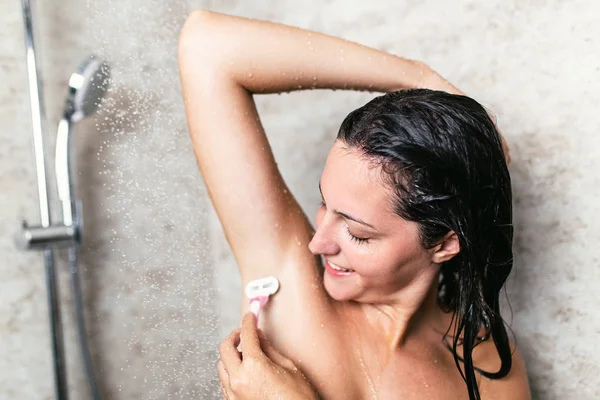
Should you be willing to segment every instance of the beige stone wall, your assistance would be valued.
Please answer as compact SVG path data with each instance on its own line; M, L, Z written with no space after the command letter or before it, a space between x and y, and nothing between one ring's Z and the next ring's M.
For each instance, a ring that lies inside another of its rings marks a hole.
M189 10L200 7L256 18L268 19L329 33L425 62L495 112L512 149L512 172L515 204L515 268L508 291L513 313L505 314L519 340L529 371L535 399L600 399L600 317L596 310L600 302L599 223L600 72L599 3L592 0L572 1L341 1L175 1L141 0L121 1L37 0L35 18L48 119L48 153L50 157L70 73L91 52L107 56L113 67L114 79L102 112L76 127L80 198L84 206L86 237L80 255L92 349L105 399L217 398L216 344L236 324L241 295L234 262L207 198L188 139L177 71L176 50L177 34ZM53 391L44 270L40 254L17 252L10 237L23 219L38 222L22 18L19 0L0 3L0 230L0 338L0 399L50 399ZM317 182L327 151L344 116L374 94L319 91L258 98L258 105L282 172L307 212L314 215L318 201ZM76 342L67 267L59 267L72 399L87 397Z

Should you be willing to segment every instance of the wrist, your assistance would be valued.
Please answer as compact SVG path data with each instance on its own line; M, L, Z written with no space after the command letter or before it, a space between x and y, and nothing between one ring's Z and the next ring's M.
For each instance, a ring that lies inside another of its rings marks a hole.
M424 73L424 77L421 88L436 90L444 91L453 94L461 95L466 96L466 94L457 88L439 74L429 67L425 66L426 70Z

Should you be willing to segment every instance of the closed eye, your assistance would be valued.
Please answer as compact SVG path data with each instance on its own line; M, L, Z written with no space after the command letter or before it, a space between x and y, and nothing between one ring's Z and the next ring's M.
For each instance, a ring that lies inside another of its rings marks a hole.
M353 235L350 231L348 226L346 226L346 231L352 241L353 241L360 245L365 244L369 242L369 238L364 238ZM320 202L320 208L327 208L327 207L323 199Z
M369 238L364 238L358 237L352 234L349 229L350 228L346 227L346 231L350 237L353 241L357 242L357 244L364 244L369 242Z

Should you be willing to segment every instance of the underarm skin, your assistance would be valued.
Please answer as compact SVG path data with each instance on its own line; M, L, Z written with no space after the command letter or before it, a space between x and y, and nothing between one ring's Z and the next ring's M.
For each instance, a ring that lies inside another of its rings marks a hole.
M423 63L399 57L349 41L319 33L271 22L249 19L199 10L192 13L186 22L182 32L180 47L190 57L196 54L200 57L205 68L214 68L251 93L274 93L315 88L365 90L377 92L386 92L410 88L429 88L459 94L464 94L438 75ZM190 30L195 30L197 34L185 34Z

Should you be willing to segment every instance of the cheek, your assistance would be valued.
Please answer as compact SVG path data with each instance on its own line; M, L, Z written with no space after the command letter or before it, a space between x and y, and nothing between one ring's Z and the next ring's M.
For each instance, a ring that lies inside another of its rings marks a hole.
M385 251L377 244L373 243L358 245L349 239L344 239L341 247L350 268L354 269L365 277L374 277L382 275L388 275L390 268L390 261L385 255Z
M376 281L387 282L394 279L401 270L406 261L407 254L403 253L397 246L389 246L386 244L376 243L365 245L358 247L351 243L345 243L345 250L350 266L366 278L370 278Z

